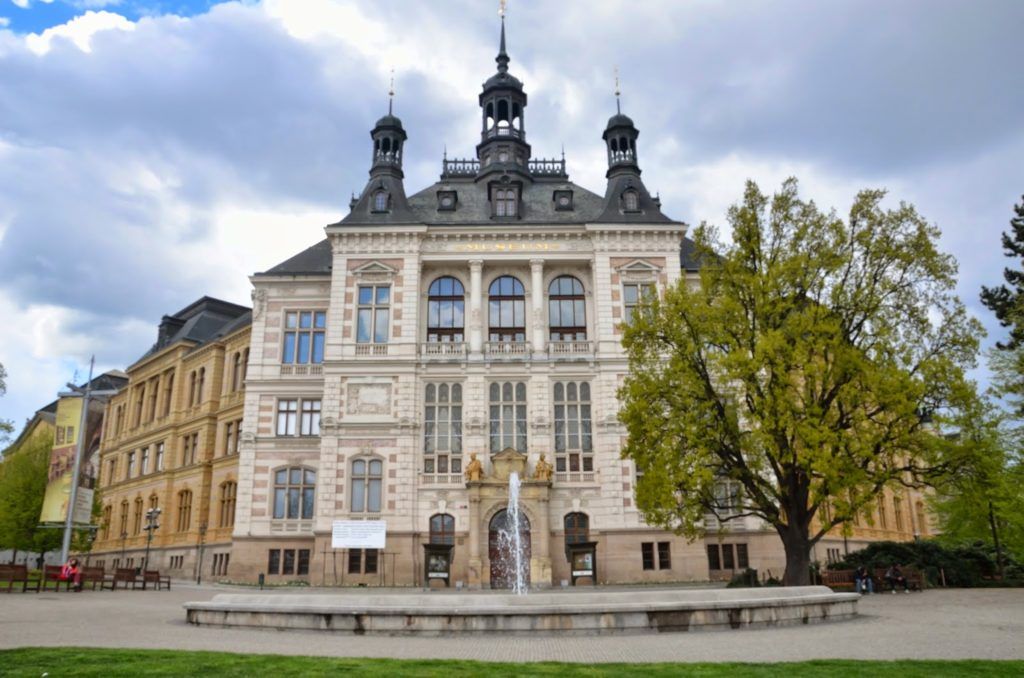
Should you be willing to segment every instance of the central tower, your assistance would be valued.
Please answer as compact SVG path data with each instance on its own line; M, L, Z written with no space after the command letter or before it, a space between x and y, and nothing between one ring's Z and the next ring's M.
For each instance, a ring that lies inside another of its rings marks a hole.
M502 11L499 52L496 58L497 72L484 83L479 99L482 116L481 141L477 147L477 156L480 162L479 178L495 172L516 173L529 180L528 162L531 156L531 147L526 141L524 115L527 99L522 82L508 72L509 57L506 50L505 16Z

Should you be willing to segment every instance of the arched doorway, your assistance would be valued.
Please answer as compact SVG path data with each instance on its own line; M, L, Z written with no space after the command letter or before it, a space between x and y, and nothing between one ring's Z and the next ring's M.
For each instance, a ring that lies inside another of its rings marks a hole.
M513 586L515 575L515 559L511 549L503 548L507 540L507 535L512 532L512 520L506 509L502 509L492 517L489 526L489 539L490 585L492 589L509 589ZM522 559L527 584L529 586L531 547L530 523L524 512L520 511L519 516L519 522L522 535L522 542L523 552Z

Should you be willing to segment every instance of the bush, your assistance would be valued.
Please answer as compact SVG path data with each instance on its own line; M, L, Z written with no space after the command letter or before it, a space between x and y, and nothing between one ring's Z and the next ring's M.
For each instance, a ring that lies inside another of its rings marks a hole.
M931 586L942 585L942 574L944 573L946 585L956 587L973 587L989 585L997 579L998 570L994 549L982 543L947 548L934 541L923 540L912 542L876 542L859 551L851 553L842 561L828 565L832 570L853 569L862 566L870 568L886 568L895 563L905 566L912 566L922 571ZM1024 573L1020 565L1004 554L1005 578L999 584L1004 585L1024 585Z
M727 588L744 588L757 587L761 586L758 576L757 570L749 568L734 575L727 585Z

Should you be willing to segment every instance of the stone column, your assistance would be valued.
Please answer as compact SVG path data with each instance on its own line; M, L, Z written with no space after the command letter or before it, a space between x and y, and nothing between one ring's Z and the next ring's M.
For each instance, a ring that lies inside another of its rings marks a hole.
M469 523L468 527L469 539L469 557L467 577L467 586L471 589L480 589L482 585L482 561L480 553L480 491L479 484L469 487Z
M550 535L548 487L544 487L537 502L539 529L539 535L535 537L533 547L536 548L535 563L536 567L533 568L531 584L540 587L550 587L552 583L552 570L550 552L551 533Z
M469 260L470 270L470 298L468 319L469 333L469 349L471 353L480 354L482 350L483 333L482 286L482 269L483 261L478 259Z
M532 311L532 323L533 329L532 350L537 353L543 353L546 349L546 342L544 316L545 291L543 287L543 271L544 259L531 259L531 290L530 294Z

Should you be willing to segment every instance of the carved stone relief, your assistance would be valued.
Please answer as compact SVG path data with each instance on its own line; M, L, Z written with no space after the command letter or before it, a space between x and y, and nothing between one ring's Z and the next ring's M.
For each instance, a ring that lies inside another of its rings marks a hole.
M347 413L359 415L387 415L391 414L392 392L392 385L383 383L348 383L347 388Z

